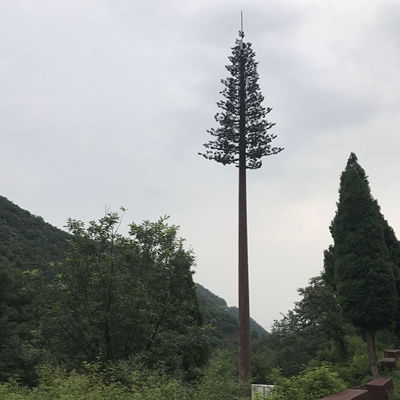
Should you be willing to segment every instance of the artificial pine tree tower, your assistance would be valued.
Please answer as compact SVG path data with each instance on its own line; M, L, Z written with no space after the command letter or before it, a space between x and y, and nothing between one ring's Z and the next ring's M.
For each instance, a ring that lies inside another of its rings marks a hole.
M222 81L224 88L221 93L224 99L216 103L222 111L215 115L215 120L219 123L219 127L208 131L215 139L203 145L206 149L205 153L198 153L207 159L214 160L224 165L233 164L239 167L239 242L239 327L238 331L239 353L239 377L241 381L248 381L251 376L250 343L249 285L248 274L247 212L246 197L246 169L259 169L262 164L261 157L276 154L284 149L271 146L271 141L277 136L268 134L268 130L274 125L265 119L271 108L264 108L262 104L264 98L261 93L258 81L257 63L250 43L243 43L244 34L243 26L235 45L232 49L232 54L229 58L230 62L226 67L230 74L228 78Z
M354 325L363 330L366 336L372 376L376 379L379 375L376 363L375 340L375 331L391 327L394 318L397 304L394 270L396 266L392 263L385 239L383 218L377 205L371 194L368 179L363 168L359 165L356 155L352 153L349 158L345 169L341 175L338 208L331 226L331 231L334 241L334 270L329 273L334 275L338 301L344 317L351 321Z

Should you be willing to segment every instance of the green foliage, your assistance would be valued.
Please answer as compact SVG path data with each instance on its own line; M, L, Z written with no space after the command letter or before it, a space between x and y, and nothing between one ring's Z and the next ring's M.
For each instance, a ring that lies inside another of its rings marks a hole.
M280 353L280 349L274 349L263 343L263 342L268 336L268 334L264 334L259 337L252 345L252 356L251 360L252 364L252 381L255 383L259 383L264 384L271 383L267 378L272 372L272 370L281 364L279 359Z
M397 347L396 348L400 345L400 277L400 243L397 239L393 229L389 225L386 219L385 219L380 211L379 205L375 202L376 207L379 213L380 218L384 231L384 236L385 244L389 252L390 257L392 264L398 301L398 307L397 307L394 319L390 328L393 334L392 337L391 348Z
M385 376L385 377L390 378L393 380L394 390L391 391L389 395L389 400L400 400L400 370L394 370L396 371L392 371Z
M4 381L13 376L19 376L23 381L32 383L35 378L33 367L37 361L38 355L31 345L32 337L31 332L37 325L35 318L36 314L32 304L28 300L23 290L23 286L26 280L25 275L20 271L15 269L10 262L4 262L0 263L0 381Z
M327 362L332 363L332 368L349 387L355 386L370 379L370 375L367 348L360 331L342 320L332 288L325 284L321 276L310 279L310 285L303 289L299 289L301 300L295 304L294 309L290 311L279 321L275 321L272 331L261 335L254 342L252 346L252 368L253 382L271 384L271 373L274 368L278 367L283 376L289 377L298 375L305 367L314 368L322 366ZM387 331L382 331L377 334L377 346L378 356L389 346Z
M321 277L315 277L310 280L309 286L298 290L301 300L295 303L295 307L279 320L274 322L271 332L260 335L253 343L253 371L258 383L266 383L265 376L271 372L272 367L279 367L285 376L297 375L319 352L331 348L334 343L336 350L335 361L342 361L346 356L345 334L349 332L349 328L343 323L333 290L325 283Z
M86 364L83 373L72 372L68 373L64 370L45 367L40 369L38 386L32 389L28 389L19 385L14 381L0 385L0 400L116 400L214 400L244 400L235 378L235 368L233 358L227 353L219 353L207 367L199 370L200 378L197 382L187 383L178 376L174 377L164 373L163 369L150 370L136 364L127 364L114 366L109 370L103 370L99 364ZM124 370L125 381L123 385L119 379L121 375L121 370Z
M271 378L275 385L271 399L272 400L317 400L322 398L342 391L347 388L345 383L332 368L332 366L328 364L324 364L316 368L307 368L298 375L290 378L284 378L276 369Z
M348 388L364 384L372 379L369 367L368 355L365 343L362 337L353 333L345 336L345 341L347 350L345 360L337 343L332 340L327 342L315 353L313 358L309 360L307 364L298 367L300 372L293 374L288 374L280 369L278 374L275 368L268 366L268 375L265 382L271 384L276 384L276 396L270 400L297 398L313 398L310 393L314 388L308 386L307 381L303 377L311 371L319 371L322 367L323 377L327 368L334 377L339 378L340 385L336 391L342 390L341 387ZM335 393L335 388L324 378L319 378L317 372L316 376L310 373L311 383L315 378L316 386L316 390L322 389L327 391L319 397L317 396L322 393L316 394L316 399ZM377 348L379 356L383 355L383 349L387 348L387 342L386 331L377 336ZM272 364L279 365L279 359L280 349L267 348L266 349L271 351L276 350L268 357ZM296 359L296 353L297 347L292 347L293 351L290 359ZM282 364L287 368L288 364ZM268 361L267 357L264 362Z
M400 400L400 385L396 385L398 386L395 386L394 390L391 391L389 395L389 400Z
M330 245L328 249L324 251L324 266L323 270L322 277L326 285L329 287L336 293L335 274L335 254L334 250L335 250L333 245Z
M343 315L359 327L371 331L389 327L392 323L397 304L394 275L389 253L384 240L384 231L376 205L370 191L368 180L364 171L359 164L355 155L351 154L345 170L342 174L339 192L339 199L337 212L332 224L332 234L335 245L335 279L337 287L338 299Z
M361 336L353 335L347 335L345 339L347 351L346 359L342 359L340 352L332 342L332 347L328 347L318 352L316 356L308 365L310 367L318 367L327 362L331 363L334 371L337 372L341 379L346 382L347 387L353 387L372 380L367 350L365 342ZM379 349L388 347L386 345L378 340Z
M310 361L317 351L324 343L320 335L314 336L316 332L312 332L305 328L295 310L291 310L278 321L274 322L270 335L265 337L265 341L268 347L274 350L278 366L286 376L294 375L299 373L304 365Z
M377 201L373 199L365 172L359 164L356 155L352 152L341 176L337 211L330 229L334 242L334 249L332 253L334 262L334 269L333 273L338 302L344 317L357 327L365 331L372 374L374 378L379 376L376 359L375 340L375 331L386 328L392 328L396 325L395 318L399 316L397 309L398 305L398 295L396 291L396 275L400 276L398 267L393 263L389 249L391 240L396 241L394 234L389 228L380 211ZM332 276L332 261L325 262L325 279L328 283ZM329 254L325 253L325 261Z
M208 330L207 335L210 344L213 349L233 349L237 344L238 309L237 307L229 307L224 299L221 298L199 284L196 284L196 292L200 310L203 316L204 323L212 328ZM254 319L250 318L250 331L259 334L266 332Z
M39 269L46 271L50 262L57 262L63 259L69 246L65 239L69 238L67 233L45 222L41 217L35 216L27 211L20 208L4 197L0 196L0 266L5 262L9 262L12 266L21 271Z
M310 285L305 288L298 289L299 294L302 296L302 300L296 303L295 311L303 326L303 330L310 330L309 336L331 339L339 346L344 357L346 354L346 347L344 339L345 335L345 329L338 304L332 288L325 284L321 276L310 278Z
M237 362L236 358L226 351L220 351L210 362L209 366L195 387L196 389L196 395L193 397L197 400L238 400L244 398L242 395L241 389L238 385L236 368Z
M340 362L335 365L335 369L342 378L347 382L349 386L355 386L372 379L370 374L368 354L367 354L365 342L360 336L346 336L346 346L348 350L348 356L345 362Z
M93 362L99 359L102 364L139 357L148 365L164 363L167 368L189 370L204 363L207 358L207 349L201 317L197 304L191 268L194 262L194 254L183 249L183 240L177 237L178 227L167 224L165 218L153 223L146 221L139 225L131 224L129 237L125 238L118 234L119 218L116 213L109 213L97 222L92 221L86 230L82 221L69 220L68 227L71 234L71 252L58 269L55 278L49 282L39 271L32 271L31 292L41 310L40 330L41 346L49 351L55 359L77 369L84 361Z
M202 313L205 324L211 327L207 332L208 339L211 347L214 349L229 348L233 349L233 347L237 342L237 318L228 311L228 307L225 301L197 283L196 288L196 292L200 309Z
M86 357L82 354L75 358L76 354L84 351L70 338L65 342L56 342L56 336L61 339L62 335L53 336L54 327L50 323L51 311L46 305L42 311L48 316L48 323L43 322L39 330L39 305L53 303L50 294L62 294L60 301L55 302L53 312L58 308L63 313L63 302L67 310L64 320L65 326L79 330L89 328L82 337L94 335L92 321L105 313L99 311L101 301L107 293L92 293L100 302L88 314L88 319L73 320L76 308L83 317L84 301L79 310L79 288L89 287L94 292L101 278L99 272L93 276L89 286L85 285L85 277L82 273L86 265L92 261L98 264L106 279L106 264L110 265L110 248L106 237L92 239L84 236L85 227L79 227L79 221L69 221L81 237L78 242L69 234L46 223L42 219L20 208L5 198L0 196L0 299L0 380L4 381L16 375L24 382L32 384L36 381L35 364L47 361L51 354L71 354L62 358L62 362L75 366ZM233 310L227 306L225 301L212 294L200 285L196 291L199 298L200 315L195 305L192 316L195 321L201 321L201 312L205 315L203 323L214 328L202 330L200 334L206 334L213 349L233 347L237 340L237 322ZM207 352L203 341L199 348L195 348L185 352L184 362L182 354L172 360L172 364L181 362L186 366L203 362ZM149 285L152 278L153 297L144 297L142 303L156 301L162 297L157 280L157 269L152 267L147 275ZM74 273L81 271L80 277L70 288L76 294L75 298L66 296L65 290L61 290L63 279L71 278ZM27 277L23 270L30 270L35 282L31 282L31 289L38 292L37 302L32 302L25 289ZM199 332L198 323L182 343L189 347ZM164 332L165 343L180 347L182 337L168 339ZM131 250L125 261L126 269L130 268L128 263L136 261ZM187 299L192 304L196 304L192 288ZM147 328L138 324L137 328L144 334ZM252 320L252 329L263 329ZM144 239L145 233L136 228L137 234ZM188 301L182 301L183 308L188 309ZM125 312L130 311L133 317L135 310L127 307ZM154 228L149 236L158 237ZM94 350L89 358L97 360ZM78 248L87 253L79 256ZM127 329L124 320L120 330ZM121 300L120 304L129 302L126 298ZM67 307L66 301L71 301L71 308ZM183 259L190 260L188 253ZM120 246L126 243L119 239ZM114 257L117 252L114 244ZM71 264L77 260L75 267ZM191 285L189 276L187 283ZM119 264L122 257L118 256ZM129 289L125 283L125 290ZM48 342L44 338L51 338Z
M206 152L202 154L205 158L214 160L223 164L239 164L239 152L243 145L246 168L253 169L260 168L262 164L261 157L276 154L284 149L271 146L271 141L277 136L266 133L274 124L267 121L265 117L272 109L261 106L264 100L258 82L259 76L257 70L257 64L251 43L242 43L243 31L232 50L232 54L229 58L230 64L226 68L231 75L222 81L224 88L221 93L225 99L216 103L222 111L214 116L219 125L217 129L212 128L208 132L216 139L205 144ZM240 130L244 128L245 139L244 144L240 138Z
M24 382L32 383L35 379L34 366L38 360L40 354L32 345L32 332L37 329L38 320L35 306L30 302L23 289L26 282L26 277L22 271L40 268L45 276L50 276L49 262L59 262L63 258L68 247L66 240L68 234L44 222L42 218L35 216L20 208L4 197L0 196L0 381L3 381L15 375L19 376Z
M250 316L250 330L252 334L256 336L265 332L265 329L260 325L253 319ZM238 318L239 312L239 308L235 306L229 306L227 310L230 314L236 316L234 317Z

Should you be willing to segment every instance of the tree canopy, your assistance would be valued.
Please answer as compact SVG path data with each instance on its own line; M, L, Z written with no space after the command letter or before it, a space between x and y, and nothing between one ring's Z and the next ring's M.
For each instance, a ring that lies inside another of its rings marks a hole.
M92 232L93 239L85 236L89 228L95 231L95 227L86 228L71 220L69 225L79 232L79 239L74 237L73 232L67 233L45 222L42 218L22 209L5 198L0 196L0 236L2 240L0 246L0 334L0 380L5 380L17 374L23 382L33 383L36 379L35 366L49 359L50 350L49 346L55 338L46 341L41 334L48 330L47 334L51 337L51 331L40 317L40 309L49 316L51 303L50 290L56 295L62 294L60 301L65 301L68 297L59 287L63 279L72 279L72 273L92 261L104 266L100 261L110 262L109 246L105 245L106 239L97 240ZM232 348L237 341L237 316L234 308L227 306L226 302L200 285L195 285L195 293L199 303L200 314L204 315L203 325L208 327L204 330L214 355L219 348ZM83 359L83 355L71 344L69 338L63 351L61 342L51 349L51 354L56 355L66 350L68 354L62 360L78 364L78 358ZM37 296L28 296L26 288L30 280L24 270L37 270L34 274ZM154 284L153 300L161 297L160 284L157 280L157 269L152 267L151 273ZM149 222L147 244L151 247L150 236L155 244L157 236L154 223ZM189 358L194 354L201 355L203 350L197 349L194 353L186 352L185 364L189 364L195 361ZM84 282L84 278L78 274L77 281L70 287L77 291ZM142 241L146 235L144 228L139 231L140 224L135 228ZM189 302L194 305L193 290L187 290ZM261 332L262 328L252 320L252 328ZM89 316L92 321L103 314L99 312ZM182 259L193 260L193 253L189 253ZM201 319L194 306L194 319ZM79 268L71 266L74 259L79 263ZM165 280L165 273L158 276L160 280ZM79 253L83 248L87 252L85 256ZM118 259L125 253L118 250ZM60 312L65 305L57 304ZM118 241L122 247L123 241L121 237ZM176 236L176 245L181 240ZM102 242L104 253L100 252ZM138 290L133 285L131 290ZM44 307L45 300L49 307ZM114 259L116 248L114 242ZM130 257L134 259L132 250ZM146 327L153 328L150 323ZM147 301L153 301L148 296ZM133 316L135 310L130 310ZM43 285L44 291L39 290ZM129 239L133 241L132 234ZM125 285L126 290L130 289Z
M377 330L390 327L393 321L397 305L397 298L395 285L394 266L391 261L389 251L385 243L384 228L377 204L372 196L367 176L358 162L356 155L352 153L349 158L346 167L341 176L337 211L332 224L331 230L334 241L334 247L335 261L334 274L338 300L343 315L355 325L366 332L372 372L374 377L378 375L375 358L374 335Z
M118 235L119 217L116 213L109 213L97 222L92 221L87 229L81 221L69 220L68 225L72 249L65 260L57 269L57 274L50 283L42 277L39 271L32 272L34 279L31 289L41 310L40 332L44 347L57 359L77 368L84 361L88 362L98 360L103 363L127 360L134 356L139 357L149 366L162 361L166 367L186 370L206 363L208 354L201 314L198 308L191 268L195 261L191 251L185 251L182 240L177 235L178 227L168 224L164 218L154 223L146 221L141 224L130 224L129 238Z
M395 292L394 275L389 253L384 240L384 229L370 190L369 183L365 172L359 164L356 156L352 152L345 169L341 176L339 195L338 209L332 224L332 232L335 248L335 279L337 287L338 299L343 314L357 326L362 328L375 330L390 326L397 303Z

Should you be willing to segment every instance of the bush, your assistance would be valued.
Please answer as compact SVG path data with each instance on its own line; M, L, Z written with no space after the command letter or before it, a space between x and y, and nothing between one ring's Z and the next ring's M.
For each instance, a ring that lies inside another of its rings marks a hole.
M389 400L400 400L400 370L395 370L393 371L385 371L384 377L390 378L393 380L394 390L390 393L389 398Z
M346 389L346 384L332 368L331 364L323 363L320 367L312 368L307 368L300 373L299 375L288 378L283 377L276 369L272 375L271 378L275 385L271 399L272 400L316 400L342 391Z
M169 375L161 368L154 370L147 369L134 362L115 365L104 371L99 364L84 364L85 373L72 372L68 373L62 369L45 366L38 371L39 377L38 386L31 389L21 386L16 380L0 385L0 400L245 400L238 386L236 379L236 365L231 354L227 352L219 352L211 361L208 366L197 371L198 380L189 383L182 378L183 374L173 377Z
M396 386L393 391L389 394L389 400L400 400L400 386Z
M372 380L366 344L364 340L359 336L346 336L346 342L348 350L348 358L345 363L341 363L335 366L335 370L338 372L340 377L350 386L355 386Z

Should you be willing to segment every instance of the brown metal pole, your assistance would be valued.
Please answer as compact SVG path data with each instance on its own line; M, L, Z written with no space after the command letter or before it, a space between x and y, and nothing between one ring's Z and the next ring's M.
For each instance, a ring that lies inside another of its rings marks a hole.
M239 310L238 342L239 346L239 355L238 366L239 378L241 382L249 382L251 375L250 342L250 323L249 300L248 256L247 221L246 177L246 112L245 69L245 58L244 49L240 49L240 87L239 91L240 105L240 121L239 160L239 213L238 252ZM248 396L251 397L251 391L249 387Z

